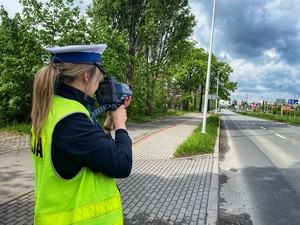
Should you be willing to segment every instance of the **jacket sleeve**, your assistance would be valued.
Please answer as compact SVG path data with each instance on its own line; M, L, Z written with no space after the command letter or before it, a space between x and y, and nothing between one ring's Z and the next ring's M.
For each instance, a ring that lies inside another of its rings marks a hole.
M113 178L124 178L130 175L132 167L132 142L126 130L122 129L117 130L115 136L115 141L104 133L103 129L97 124L93 124L91 120L85 115L80 113L76 113L66 117L57 124L53 133L52 144L52 152L54 155L52 159L54 166L60 175L62 175L69 170L71 171L77 168L77 170L83 167L87 167L94 172L102 172L106 175Z

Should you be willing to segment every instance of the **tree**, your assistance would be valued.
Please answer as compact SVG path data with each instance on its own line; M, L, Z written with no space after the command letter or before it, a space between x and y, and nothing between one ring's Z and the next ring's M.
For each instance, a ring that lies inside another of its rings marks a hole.
M29 120L32 90L32 83L34 75L43 64L49 62L49 54L43 49L48 46L99 43L108 43L108 48L104 53L103 61L104 67L109 74L115 75L118 79L131 85L134 93L134 100L131 105L129 112L137 115L150 114L167 110L167 105L176 95L176 102L181 102L185 109L196 109L197 103L201 108L205 82L208 54L202 49L197 47L190 39L195 22L195 18L191 13L187 0L172 0L168 1L152 0L94 0L87 10L83 11L79 4L74 4L75 0L50 0L45 3L37 0L19 0L23 6L22 13L9 18L6 11L2 8L0 14L0 121L5 122L13 120ZM216 79L218 73L220 73L220 87L219 94L224 99L229 98L230 92L236 89L236 83L229 81L229 75L232 71L229 65L219 62L213 55L212 60L211 93L215 93Z
M51 0L44 4L35 0L22 0L23 10L22 14L16 14L13 18L9 18L7 13L2 6L0 13L0 44L1 48L0 61L0 122L5 123L13 120L22 121L29 121L30 117L32 93L32 86L34 75L41 66L42 68L43 63L48 61L48 54L42 48L46 46L76 44L81 44L90 42L86 16L81 14L78 6L75 7L72 0L65 1L61 0Z
M183 97L182 100L184 110L188 110L190 104L193 104L193 109L196 110L197 96L199 93L199 87L200 89L200 105L202 105L202 97L204 90L205 80L206 76L207 62L208 55L204 49L195 47L195 43L189 41L187 50L181 61L174 67L174 72L175 76L173 82L173 86L177 86L181 96Z
M144 56L144 61L143 66L146 72L144 80L146 84L146 105L145 114L151 114L153 110L153 104L155 104L155 99L157 82L160 81L160 89L165 87L168 80L168 70L173 64L179 60L186 50L186 39L191 35L195 22L194 17L191 13L187 1L180 0L166 1L153 0L148 3L145 15L145 23L142 28L142 37L143 41L142 46L142 52Z
M110 25L108 18L98 13L102 12L102 5L106 2L100 2L93 5L88 10L88 14L90 18L90 24L91 28L90 33L92 43L107 43L108 47L103 56L103 63L105 70L108 74L114 75L119 80L124 82L127 80L126 69L128 59L127 36L124 32L117 29Z
M218 94L221 99L226 100L230 100L230 94L237 89L237 83L235 82L230 81L230 75L233 71L233 69L227 63L223 62L214 61L212 68L212 72L210 93L216 93L217 82L217 78L219 74L219 92Z
M189 45L188 50L180 62L175 65L172 70L175 75L172 81L173 93L175 89L176 92L182 96L182 102L184 110L189 110L190 106L196 111L197 100L197 96L199 92L200 95L199 106L199 111L202 111L202 106L204 94L204 90L206 81L207 63L208 55L203 48L196 48L196 43L190 42ZM219 95L221 99L228 100L230 93L236 89L237 84L229 80L229 76L233 71L231 67L227 63L218 61L214 55L212 57L212 65L210 83L210 94L216 94L217 78L219 74Z
M183 0L163 1L153 0L149 1L143 0L116 1L112 4L110 0L100 1L95 0L90 10L94 22L101 21L108 26L111 32L120 33L125 33L127 38L127 48L128 48L126 72L126 81L131 85L134 90L136 102L145 103L145 114L151 114L153 110L153 104L155 104L155 96L158 79L161 87L165 86L168 65L169 66L173 63L184 50L182 43L189 37L195 24L194 17L190 12L187 1Z
M80 12L80 7L75 5L73 0L50 0L45 3L35 0L20 0L23 6L23 10L22 15L26 23L30 24L30 31L36 34L39 42L42 46L52 46L59 45L57 46L76 44L90 44L90 26L88 26L87 17L85 14Z
M33 75L37 69L42 65L42 60L39 56L42 50L40 45L36 41L36 37L28 29L28 24L24 22L20 15L18 13L13 19L9 18L7 13L2 6L0 13L1 22L0 27L0 44L1 48L0 61L0 122L2 123L14 120L21 121L28 121L31 108L31 99Z
M127 47L127 58L126 73L125 78L127 83L131 85L134 78L134 73L135 65L137 50L139 46L138 42L140 41L139 34L139 30L140 24L142 24L144 20L144 12L146 8L148 0L130 0L126 1L122 0L113 1L109 0L94 0L89 12L94 22L99 24L100 21L108 27L111 32L119 34L121 33L126 35Z

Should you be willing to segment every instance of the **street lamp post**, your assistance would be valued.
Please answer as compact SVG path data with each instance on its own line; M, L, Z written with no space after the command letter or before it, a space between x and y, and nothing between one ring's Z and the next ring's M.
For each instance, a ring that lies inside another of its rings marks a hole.
M209 52L208 63L206 81L205 92L205 96L204 109L203 116L202 129L201 133L206 133L206 128L208 103L209 84L210 80L211 61L212 49L213 40L214 26L216 0L213 0L213 1L212 20L211 25L210 43Z

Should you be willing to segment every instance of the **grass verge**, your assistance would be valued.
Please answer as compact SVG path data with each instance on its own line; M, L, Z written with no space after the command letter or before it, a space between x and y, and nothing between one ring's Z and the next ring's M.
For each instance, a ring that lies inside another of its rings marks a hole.
M0 127L0 131L3 132L8 132L22 134L30 134L31 128L31 124L27 123L9 123L11 124L7 124Z
M202 123L200 123L199 127L193 131L193 132L190 137L179 146L176 151L174 155L176 157L185 157L190 156L207 153L212 153L214 150L215 143L217 135L217 133L219 125L219 115L215 114L207 118L207 131L204 135L201 131Z
M156 119L160 119L168 117L179 116L183 115L184 114L188 112L180 111L169 111L162 113L158 113L151 115L147 116L143 115L128 116L128 122L131 123L141 123L150 121Z
M159 113L149 116L138 116L128 117L128 122L131 123L141 123L149 121L156 119L159 119L167 117L178 116L185 114L187 112L181 111L169 111L165 113ZM31 128L31 124L27 123L18 123L14 122L14 123L7 124L0 126L0 131L3 132L8 132L22 134L30 134ZM99 121L100 124L103 124L105 120L106 114L104 114L100 116L98 121Z
M285 116L270 114L265 113L249 112L239 112L239 114L255 117L263 119L271 120L281 122L290 124L299 125L300 123L300 117L295 117L289 116L283 115Z

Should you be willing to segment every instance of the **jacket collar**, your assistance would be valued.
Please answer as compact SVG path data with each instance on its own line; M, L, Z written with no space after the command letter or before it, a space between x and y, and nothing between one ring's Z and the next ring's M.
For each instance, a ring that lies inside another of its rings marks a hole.
M91 111L93 108L95 103L95 99L91 97L86 95L85 93L78 89L66 84L62 83L60 83L57 87L55 91L55 94L68 99L74 100L79 102L83 105L91 112Z

